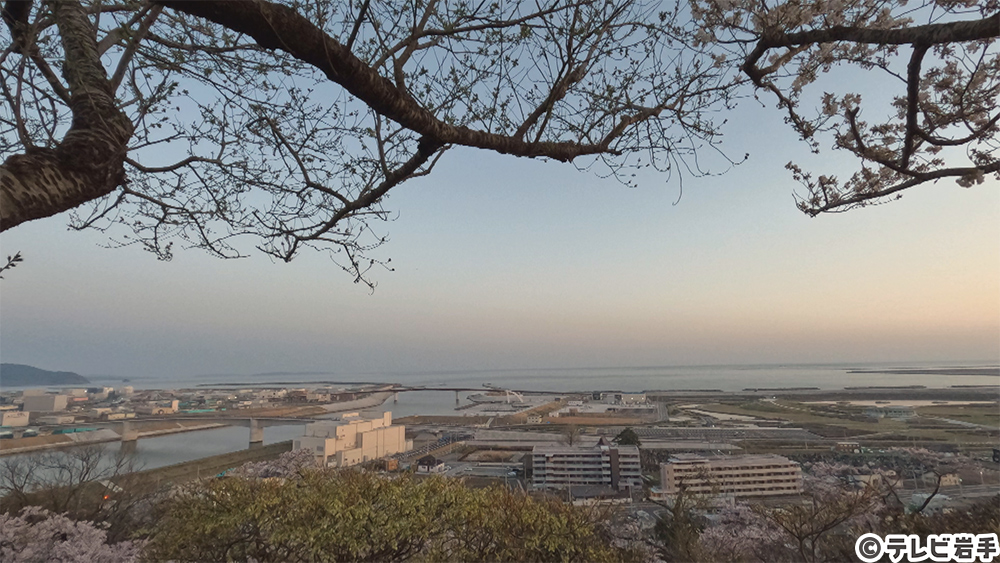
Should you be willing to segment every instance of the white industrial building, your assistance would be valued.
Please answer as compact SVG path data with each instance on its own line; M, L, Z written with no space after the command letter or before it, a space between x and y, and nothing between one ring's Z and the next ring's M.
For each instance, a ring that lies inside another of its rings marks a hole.
M401 425L392 425L392 412L385 412L380 418L364 419L357 413L350 413L342 415L336 420L311 423L306 425L305 435L293 441L293 450L307 449L312 450L321 465L336 467L345 467L407 451L412 449L412 442L405 440L405 427Z
M30 413L26 411L7 411L0 413L0 426L7 427L23 427L28 425Z

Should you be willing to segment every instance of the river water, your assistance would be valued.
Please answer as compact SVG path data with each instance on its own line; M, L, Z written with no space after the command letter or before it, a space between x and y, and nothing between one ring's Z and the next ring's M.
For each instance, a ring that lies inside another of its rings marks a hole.
M138 469L151 469L245 449L249 444L249 428L234 426L205 430L191 431L141 439L137 441L133 452ZM453 392L430 391L400 393L398 403L390 399L380 406L362 410L367 415L377 415L390 410L395 418L419 414L455 414L455 396ZM304 423L266 427L264 431L264 445L290 440L304 435ZM103 445L113 452L122 446L119 442ZM0 463L7 459L17 459L31 454L0 457ZM466 398L470 393L463 391L460 395L462 404L470 404Z

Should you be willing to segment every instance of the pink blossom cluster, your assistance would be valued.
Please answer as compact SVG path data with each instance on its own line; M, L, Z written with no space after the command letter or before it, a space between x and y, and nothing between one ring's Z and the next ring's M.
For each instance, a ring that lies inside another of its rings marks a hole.
M19 515L0 514L0 560L9 563L46 562L79 563L120 563L138 561L144 542L128 541L108 544L106 531L93 523L85 521L75 521L63 515L57 514L35 506L23 508Z
M313 452L307 448L284 453L276 459L265 461L247 463L228 473L230 476L255 479L278 478L293 478L299 476L303 470L316 467L315 458Z

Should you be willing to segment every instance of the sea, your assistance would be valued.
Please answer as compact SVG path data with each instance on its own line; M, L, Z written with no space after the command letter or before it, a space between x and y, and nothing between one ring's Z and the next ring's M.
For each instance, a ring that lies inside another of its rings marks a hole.
M854 386L880 386L923 385L929 387L948 387L954 385L1000 384L1000 377L990 376L875 373L851 373L908 369L921 370L955 368L998 368L997 361L955 361L946 362L723 365L552 368L433 371L361 372L336 371L241 374L177 375L166 377L127 376L128 384L138 389L170 389L215 386L306 386L324 384L349 386L360 383L397 383L409 386L482 388L485 383L524 391L552 391L558 393L599 390L641 391L654 390L707 390L738 391L745 388L794 387L816 387L822 389L838 389ZM95 385L122 386L123 376L87 375Z

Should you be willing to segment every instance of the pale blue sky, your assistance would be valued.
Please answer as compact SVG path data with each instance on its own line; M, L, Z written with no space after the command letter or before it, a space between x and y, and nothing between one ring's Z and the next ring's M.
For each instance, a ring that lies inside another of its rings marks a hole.
M792 195L797 186L782 166L791 159L806 159L820 171L849 175L855 162L827 152L811 158L774 111L745 106L732 115L725 146L733 156L751 152L751 161L723 176L686 181L684 195L676 206L677 185L650 174L633 190L562 164L522 160L469 150L452 150L431 176L403 185L386 203L400 218L384 227L391 239L376 255L391 260L397 271L373 273L379 288L371 295L322 255L308 252L290 264L274 263L262 256L224 262L192 249L165 264L137 248L106 250L102 234L66 232L64 216L24 224L0 237L3 255L21 250L26 261L0 282L0 355L4 361L90 374L153 376L319 370L350 372L495 368L844 361L997 360L1000 356L1000 191L995 181L967 190L947 181L908 191L900 202L811 219L795 209Z

